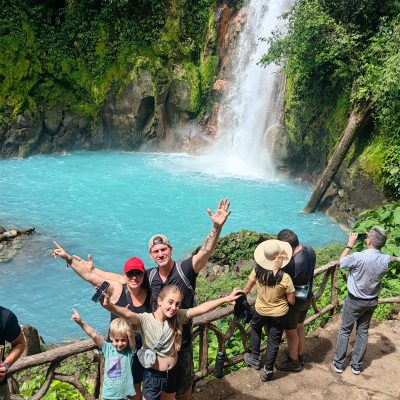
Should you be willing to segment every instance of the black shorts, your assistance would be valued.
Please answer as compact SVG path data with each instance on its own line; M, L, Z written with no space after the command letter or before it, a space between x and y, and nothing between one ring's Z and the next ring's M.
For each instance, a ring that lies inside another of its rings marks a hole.
M142 383L143 379L144 368L140 362L137 356L137 350L139 350L142 346L142 339L140 335L135 335L136 347L136 351L133 358L132 368L132 372L134 383L134 384L138 384Z
M148 369L144 369L143 380L143 386L142 391L143 397L147 400L159 400L162 392L164 392L166 388L169 375L168 371L158 371L150 368Z
M296 303L293 305L289 305L288 318L287 326L286 329L289 330L296 329L299 323L303 323L306 317L309 307L310 309L311 303L311 298L304 301L300 300L296 300Z
M193 350L191 346L181 349L178 353L178 358L177 363L174 368L170 371L168 379L168 384L165 392L170 393L176 393L176 399L180 399L192 386L194 381L194 373L193 354Z

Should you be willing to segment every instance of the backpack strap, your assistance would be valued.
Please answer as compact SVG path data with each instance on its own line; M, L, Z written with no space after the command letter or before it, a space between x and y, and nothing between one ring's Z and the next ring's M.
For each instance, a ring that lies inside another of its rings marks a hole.
M181 267L181 263L177 262L176 263L176 268L178 273L180 277L183 281L188 289L194 294L194 290L189 280L185 274L184 273Z
M133 308L134 308L134 307L131 295L128 289L127 284L124 284L123 286L125 295L126 297L126 299L129 305Z
M154 346L153 350L157 352L161 350L165 343L167 334L169 329L169 325L168 320L165 320L163 324L163 326L161 334L157 342Z
M149 282L149 286L151 290L151 288L152 282L156 273L157 273L157 267L154 268L150 271L148 280Z

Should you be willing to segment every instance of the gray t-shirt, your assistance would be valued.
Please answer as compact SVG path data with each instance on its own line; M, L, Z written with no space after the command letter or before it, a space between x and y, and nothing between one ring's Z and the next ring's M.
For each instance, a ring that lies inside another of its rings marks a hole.
M153 313L144 313L138 314L139 324L138 329L141 334L143 341L143 349L153 349L155 345L158 341L161 335L163 327L163 323L158 321L154 316ZM174 345L175 339L175 334L172 328L169 327L166 336L163 347L157 354L158 356L163 357L174 356L176 353ZM179 309L177 315L178 324L182 325L189 319L187 316L188 309Z
M354 296L361 299L372 299L378 297L381 289L380 281L388 270L388 265L390 262L390 256L383 254L377 249L367 249L361 252L356 252L341 259L340 264L340 268L345 268L349 269L349 275L347 283L349 293Z

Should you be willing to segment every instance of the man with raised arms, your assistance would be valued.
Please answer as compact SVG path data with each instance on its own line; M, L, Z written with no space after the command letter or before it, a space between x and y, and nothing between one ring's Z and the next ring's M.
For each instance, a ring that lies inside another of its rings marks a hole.
M231 213L229 199L221 199L214 214L209 208L208 213L213 224L211 230L205 239L203 244L197 253L180 263L176 263L172 258L173 249L167 236L163 234L153 235L149 241L149 252L157 267L146 271L146 276L149 282L153 298L153 307L156 307L158 294L165 285L177 285L183 293L184 297L182 308L191 308L194 304L194 293L197 275L206 265L216 245L224 224ZM193 351L191 337L191 324L185 324L183 330L182 347L178 355L178 362L170 376L165 399L173 399L186 400L190 398L192 385L194 380ZM89 273L97 275L98 282L105 280L115 281L121 284L126 283L126 276L104 271L94 267L91 258L87 262L75 256L69 259L71 266L79 275Z

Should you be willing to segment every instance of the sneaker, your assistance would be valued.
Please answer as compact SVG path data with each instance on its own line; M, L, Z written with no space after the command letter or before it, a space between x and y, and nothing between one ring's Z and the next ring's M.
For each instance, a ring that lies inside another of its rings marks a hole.
M273 372L271 371L266 371L264 366L264 368L262 374L260 376L261 381L264 382L272 380L273 376Z
M304 362L304 355L302 354L298 354L298 357L301 367L303 367L305 363Z
M332 363L334 369L336 373L342 374L341 373L343 372L343 368L340 366L333 360Z
M278 370L298 372L302 370L302 367L299 360L300 359L294 360L289 357L286 357L288 358L284 361L280 363L276 363L275 365Z
M261 368L260 361L260 360L255 358L251 353L245 353L244 356L244 362L249 366L258 370Z
M350 362L350 366L353 373L353 374L358 375L360 375L361 371L359 367L354 365Z

